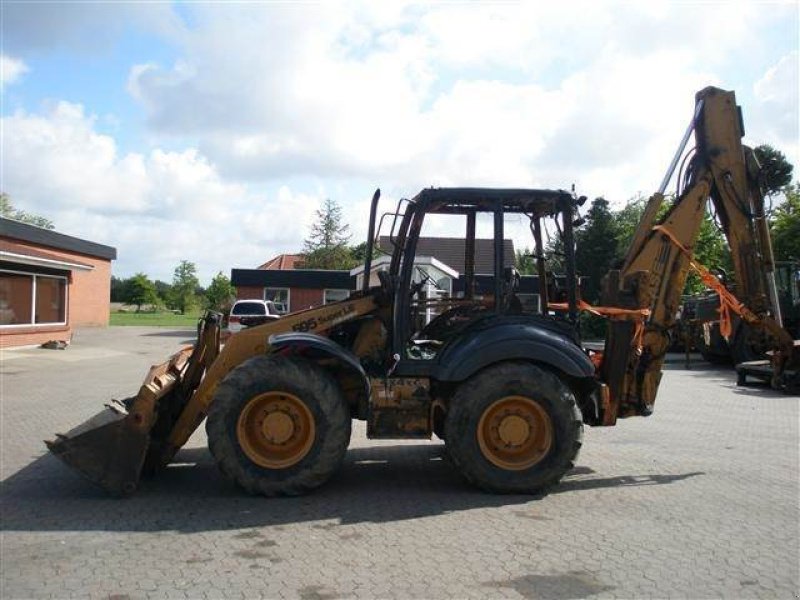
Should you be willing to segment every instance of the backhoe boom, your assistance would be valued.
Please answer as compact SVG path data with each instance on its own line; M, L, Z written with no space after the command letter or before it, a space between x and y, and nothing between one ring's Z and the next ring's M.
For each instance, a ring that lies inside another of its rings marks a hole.
M791 357L793 340L780 326L774 275L774 261L758 178L759 166L750 148L742 145L743 128L734 93L710 87L697 94L693 128L696 141L695 153L688 165L685 185L661 220L656 217L663 203L665 186L650 198L620 271L611 271L604 282L602 304L610 306L650 309L641 350L632 345L633 328L630 323L612 322L609 326L601 377L610 388L610 406L604 417L605 424L613 424L618 417L650 414L653 409L665 354L669 344L668 331L674 325L690 263L709 199L712 203L730 247L737 279L737 295L751 311L751 324L765 331L777 352L777 364L784 364Z

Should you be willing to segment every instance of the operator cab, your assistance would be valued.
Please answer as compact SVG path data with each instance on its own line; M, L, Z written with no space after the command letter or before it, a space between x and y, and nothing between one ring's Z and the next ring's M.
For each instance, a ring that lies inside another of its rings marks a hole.
M440 370L449 345L462 347L469 332L503 323L534 323L545 328L555 327L573 337L577 324L578 307L573 236L573 225L578 205L584 200L562 190L457 188L425 189L411 200L401 200L396 211L383 216L381 223L392 221L390 236L379 239L381 250L391 252L391 257L378 258L388 269L377 272L382 289L392 300L392 334L389 344L393 372L398 375L435 377ZM530 238L530 244L520 251L533 246L533 255L525 257L534 268L536 277L523 280L517 268L511 236L519 238L522 229ZM565 275L555 278L545 261L545 237L557 235L564 252L560 257ZM447 263L432 256L431 244L438 245L438 256L446 255ZM556 314L551 307L554 302L564 303Z

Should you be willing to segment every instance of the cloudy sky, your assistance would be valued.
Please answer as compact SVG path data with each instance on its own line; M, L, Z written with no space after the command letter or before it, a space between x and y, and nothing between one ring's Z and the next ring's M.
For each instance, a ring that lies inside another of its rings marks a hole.
M124 277L140 271L167 281L181 258L195 262L204 283L216 272L257 265L278 253L299 250L319 203L328 196L342 205L356 243L365 237L368 201L375 187L382 187L385 208L427 186L468 185L569 188L591 197L602 195L617 205L656 188L692 113L694 92L710 84L734 90L744 110L748 144L770 143L800 166L798 87L799 8L796 2L559 2L411 4L389 3L19 3L3 1L0 63L2 93L1 186L17 207L51 218L59 231L118 247L114 273Z

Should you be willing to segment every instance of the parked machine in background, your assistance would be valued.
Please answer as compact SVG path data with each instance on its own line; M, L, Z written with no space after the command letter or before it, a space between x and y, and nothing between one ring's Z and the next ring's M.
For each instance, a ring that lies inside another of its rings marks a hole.
M733 320L733 333L727 340L720 331L719 316L720 300L718 295L710 290L685 298L679 326L689 333L691 345L709 362L718 365L736 365L746 362L767 359L767 353L770 349L769 338L748 327L746 323L736 315ZM784 328L795 338L800 338L800 264L793 261L777 261L776 266L776 284L780 309ZM735 285L728 288L735 294Z
M268 496L301 494L319 486L333 474L346 452L353 418L366 421L368 437L398 439L442 437L453 463L467 480L484 489L504 493L531 493L556 484L573 465L583 440L583 426L612 426L621 418L653 414L664 357L707 200L712 200L732 250L739 288L749 300L749 309L737 308L749 325L768 336L772 350L772 381L778 387L793 387L798 378L793 342L775 313L774 265L758 182L758 167L751 150L741 145L743 129L733 93L709 87L698 93L692 122L658 192L651 197L621 268L610 272L603 282L603 307L590 307L581 300L576 283L574 229L582 199L562 190L457 188L424 190L391 213L392 260L373 285L366 275L362 287L345 300L285 316L279 320L239 331L220 348L218 315L211 313L202 320L197 343L152 369L137 395L124 401L122 409L109 409L47 445L59 458L113 493L128 494L136 490L141 474L153 474L168 464L204 420L210 450L221 470L246 491ZM448 215L461 219L465 241L464 297L433 297L421 293L429 282L415 270L416 245L425 221ZM542 310L530 313L517 296L518 274L503 258L505 217L526 218L533 236ZM491 289L478 290L475 284L475 232L479 221L494 230L494 270ZM542 236L546 227L562 236L565 278L557 299L551 296ZM602 353L582 348L577 316L584 309L609 317L608 336ZM663 217L656 220L669 181L692 131L697 144L672 205ZM371 204L364 274L370 275L379 198L377 191ZM435 317L428 323L415 317L435 303Z

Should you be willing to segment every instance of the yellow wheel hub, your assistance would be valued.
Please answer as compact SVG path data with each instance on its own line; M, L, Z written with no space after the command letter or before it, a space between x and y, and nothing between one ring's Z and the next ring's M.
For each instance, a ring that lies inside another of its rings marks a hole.
M480 449L485 458L498 467L508 470L521 470L530 468L542 460L550 451L554 438L552 421L543 407L535 400L522 396L507 396L492 403L482 414L478 425L477 436Z
M242 450L248 458L261 467L272 469L282 469L290 467L298 463L306 456L313 445L316 433L314 417L304 402L292 394L274 391L261 394L249 399L240 414L237 423L237 439Z
M265 438L272 443L277 444L285 444L293 435L295 430L294 423L291 417L285 413L276 411L268 414L265 418L262 425L262 432Z

